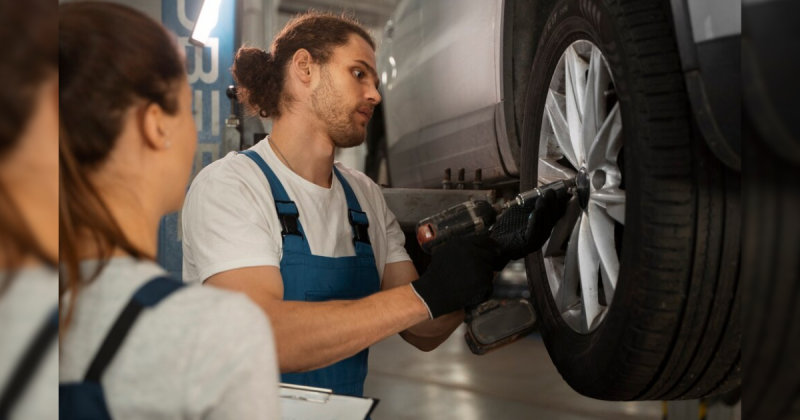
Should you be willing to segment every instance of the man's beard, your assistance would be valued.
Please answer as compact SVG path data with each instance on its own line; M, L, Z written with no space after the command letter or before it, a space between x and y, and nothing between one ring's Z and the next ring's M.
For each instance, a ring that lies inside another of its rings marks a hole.
M366 129L361 129L352 118L356 110L349 111L343 107L344 101L340 92L334 88L328 71L323 67L320 85L313 91L311 99L312 109L318 118L324 123L328 130L328 134L335 146L341 148L346 148L358 146L366 140Z

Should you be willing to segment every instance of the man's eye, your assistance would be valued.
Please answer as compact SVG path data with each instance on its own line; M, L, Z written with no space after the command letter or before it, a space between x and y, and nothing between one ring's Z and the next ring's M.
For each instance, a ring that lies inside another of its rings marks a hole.
M363 78L364 74L362 71L358 70L354 70L353 74L354 74L356 78L361 79Z

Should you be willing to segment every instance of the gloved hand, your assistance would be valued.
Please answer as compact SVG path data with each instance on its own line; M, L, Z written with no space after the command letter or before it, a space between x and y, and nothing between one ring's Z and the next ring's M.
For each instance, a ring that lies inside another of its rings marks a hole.
M545 194L533 202L527 203L523 206L516 206L512 207L502 214L492 229L491 236L498 244L500 255L495 261L494 267L495 271L501 271L510 261L520 259L542 247L548 239L554 227L558 221L566 212L567 204L571 197L569 193L563 191L558 194L552 190L547 190Z
M496 243L488 236L479 234L450 240L434 249L428 269L419 279L412 282L411 286L426 306L432 319L487 300L492 295L493 285L493 262L498 256Z

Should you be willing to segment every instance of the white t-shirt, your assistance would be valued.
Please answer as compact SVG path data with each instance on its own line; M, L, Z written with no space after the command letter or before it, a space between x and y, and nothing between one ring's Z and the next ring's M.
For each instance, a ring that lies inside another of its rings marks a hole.
M41 330L52 312L58 306L58 273L53 269L40 267L23 269L17 272L5 291L0 297L0 393L5 390L11 376ZM9 420L22 419L58 419L58 343L56 338L45 353L34 370L33 374L12 410ZM0 271L0 279L4 279L7 273Z
M157 305L142 312L102 377L106 400L112 419L122 419L280 419L279 374L271 327L263 311L244 295L209 287L189 286L175 292ZM73 382L81 380L117 317L137 289L154 277L167 274L162 268L151 262L125 258L114 258L98 277L80 292L77 298L72 321L61 343L60 382ZM81 268L88 273L93 262L87 262Z
M256 164L248 156L231 153L203 169L194 179L187 195L182 214L183 244L183 275L186 282L201 282L215 274L237 268L260 266L280 266L282 247L281 227L267 178ZM285 166L265 139L252 148L263 158L279 179L290 198L298 207L301 222L308 241L311 253L318 256L339 257L355 255L344 190L337 177L332 175L332 188L324 188L305 180ZM404 236L395 217L387 207L379 186L362 173L335 162L336 166L350 185L369 220L369 235L381 279L386 264L410 260L404 248Z

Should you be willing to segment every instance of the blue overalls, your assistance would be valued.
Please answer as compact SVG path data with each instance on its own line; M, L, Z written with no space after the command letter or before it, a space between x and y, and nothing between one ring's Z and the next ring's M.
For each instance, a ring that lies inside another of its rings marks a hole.
M282 228L283 254L280 265L284 288L284 301L295 301L319 302L333 300L360 299L380 291L380 280L367 229L369 225L367 215L363 212L353 191L336 167L332 168L345 193L356 256L334 258L312 255L301 223L297 206L289 197L276 175L256 152L249 150L242 152L259 166L269 182ZM308 372L283 374L280 379L286 383L331 389L334 393L347 395L362 396L364 382L367 374L368 348L357 354L327 367Z
M117 353L131 329L144 309L154 307L168 296L184 287L184 283L165 277L158 277L146 283L138 289L117 318L93 359L83 380L79 382L67 382L59 384L59 420L111 420L110 412L107 405L104 391L101 383L103 375Z

